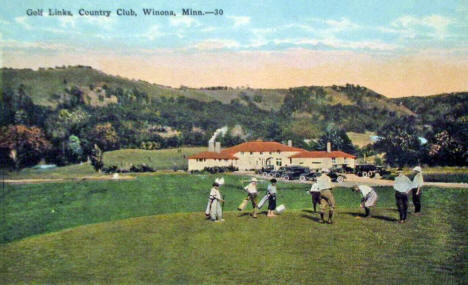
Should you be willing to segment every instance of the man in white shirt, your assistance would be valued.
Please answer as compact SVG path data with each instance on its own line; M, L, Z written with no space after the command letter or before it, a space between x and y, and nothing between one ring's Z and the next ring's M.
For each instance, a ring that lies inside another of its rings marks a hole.
M395 190L395 197L397 206L399 213L400 218L399 223L405 223L406 221L407 216L408 200L408 194L412 187L412 183L411 180L400 171L399 176L395 178L394 186L393 187Z
M317 204L319 204L321 199L319 187L316 181L315 183L313 183L310 189L310 190L306 191L312 196L312 200L314 212L315 213L317 212L316 209Z
M241 204L238 208L239 211L242 211L245 206L247 201L250 200L252 204L253 209L252 216L253 218L257 218L258 200L257 179L253 177L250 182L244 189L248 194L247 198Z
M268 207L267 217L275 217L274 210L276 209L277 189L277 185L276 187L277 180L273 178L273 179L270 180L270 184L268 185L267 192L269 204Z
M421 207L421 201L422 189L421 189L424 183L423 175L422 174L422 170L420 166L416 166L413 170L415 173L415 175L412 182L412 198L413 204L415 208L415 215L420 215Z
M324 213L328 207L328 211L329 209L328 223L331 224L333 223L333 216L335 204L335 200L332 191L332 185L330 177L328 176L329 170L327 169L322 169L322 173L320 177L317 178L317 186L320 192L320 207L321 209L320 214L322 223L325 223Z
M378 196L374 189L372 187L365 185L356 185L352 188L354 192L361 192L362 196L360 207L365 209L365 216L363 217L369 217L370 215L370 209L368 208L375 206L377 202L378 198Z

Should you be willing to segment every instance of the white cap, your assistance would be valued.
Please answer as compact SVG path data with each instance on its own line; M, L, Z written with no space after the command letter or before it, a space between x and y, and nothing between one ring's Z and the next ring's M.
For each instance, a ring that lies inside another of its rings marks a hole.
M257 179L254 177L252 177L251 180L251 182L257 182Z
M324 168L320 171L323 173L329 173L330 172L328 168Z
M422 172L422 170L420 166L417 166L413 168L413 171L420 172Z

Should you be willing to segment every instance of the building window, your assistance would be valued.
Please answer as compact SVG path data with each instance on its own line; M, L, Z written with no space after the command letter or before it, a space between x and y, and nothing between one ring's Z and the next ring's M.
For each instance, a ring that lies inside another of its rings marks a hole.
M276 161L276 165L278 166L282 166L282 159L281 158L277 158Z
M244 152L241 152L241 155L244 155Z
M332 164L336 164L336 158L332 158Z
M263 152L260 152L260 155L263 155Z
M253 155L253 152L250 152L250 155Z

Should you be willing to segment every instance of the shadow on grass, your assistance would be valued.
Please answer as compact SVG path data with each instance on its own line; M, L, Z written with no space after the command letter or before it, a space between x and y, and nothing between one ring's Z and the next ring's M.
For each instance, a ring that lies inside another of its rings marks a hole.
M372 218L387 221L392 222L399 221L395 218L390 217L386 216L376 215L372 215L368 218ZM348 212L343 212L343 214L352 215L350 216L356 217L360 217L364 218L366 216L362 213Z
M318 222L316 223L321 223L321 219L317 217L312 216L304 214L302 214L301 217L306 218L313 221Z
M311 210L305 209L301 210L304 212L315 214L318 214L320 212Z

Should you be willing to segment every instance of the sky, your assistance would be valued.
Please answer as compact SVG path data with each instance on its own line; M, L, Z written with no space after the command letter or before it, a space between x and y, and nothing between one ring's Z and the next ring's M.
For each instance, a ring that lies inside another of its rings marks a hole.
M27 68L51 67L66 65L89 65L106 73L176 87L183 85L192 87L215 86L248 86L256 88L284 88L308 85L341 85L349 83L365 86L389 97L416 96L468 90L468 1L437 0L433 1L336 1L332 0L284 1L115 1L4 1L0 14L0 65L4 67ZM206 14L202 16L182 15L182 8L205 11L222 11L222 15ZM175 16L144 16L143 8L175 12ZM69 10L74 16L59 16L49 15L48 9ZM89 12L111 10L110 16L80 15L80 10ZM133 10L136 16L117 16L117 9ZM36 11L43 8L43 16L28 16L28 11Z

